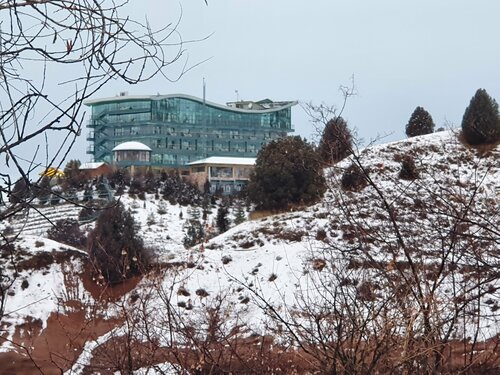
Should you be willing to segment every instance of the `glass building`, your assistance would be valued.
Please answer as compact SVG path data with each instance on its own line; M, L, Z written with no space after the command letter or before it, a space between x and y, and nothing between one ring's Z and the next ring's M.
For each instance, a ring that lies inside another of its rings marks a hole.
M87 139L90 143L87 153L92 155L93 161L103 161L111 164L113 160L112 149L124 142L134 141L143 143L151 148L151 165L159 167L185 167L188 163L213 156L255 157L262 146L272 140L285 136L294 130L291 121L291 107L298 103L294 101L274 102L267 99L257 102L241 101L219 105L192 96L182 95L131 96L122 92L120 96L86 101L86 105L91 107L91 118L88 126L90 130Z

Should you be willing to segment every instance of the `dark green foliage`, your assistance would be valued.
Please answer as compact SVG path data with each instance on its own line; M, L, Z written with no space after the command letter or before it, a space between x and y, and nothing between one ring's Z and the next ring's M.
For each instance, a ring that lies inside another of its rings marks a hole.
M218 209L217 212L216 221L216 225L219 231L219 233L223 233L227 231L229 228L230 222L228 218L228 212L229 214L228 208L226 204L221 204Z
M345 120L341 117L338 117L327 122L323 131L318 150L321 158L323 162L329 165L333 164L343 159L352 153L352 135Z
M202 217L203 221L206 221L208 219L208 215L211 213L211 200L209 195L205 195L203 198L202 205Z
M153 194L156 192L156 188L158 187L159 183L154 173L150 168L146 173L145 175L144 188L146 193Z
M237 225L245 221L246 219L246 215L243 206L242 202L239 199L236 206L235 220L234 221L236 225Z
M25 178L21 178L16 181L16 182L9 196L9 202L16 204L24 202L30 197L30 188L29 183Z
M83 200L85 202L87 202L93 199L93 193L92 186L88 185L90 186L86 186L84 191Z
M77 220L71 219L61 219L63 220L58 220L52 228L47 231L48 238L65 244L79 248L83 248L86 244L86 237L84 233L80 230L79 225Z
M201 205L203 201L203 194L194 186L182 180L177 173L166 174L168 173L162 173L161 177L163 181L162 186L161 193L164 199L169 201L172 205L177 203L184 206L191 205Z
M59 204L61 199L60 196L60 192L53 192L50 198L50 205L55 205Z
M186 227L186 233L183 242L184 246L187 248L191 247L203 241L205 237L205 235L202 223L200 221L200 211L198 207L189 207L188 210L189 219L186 222L185 229Z
M43 176L40 182L37 186L34 187L34 190L40 204L46 204L48 201L50 197L51 191L50 182L50 178L46 176Z
M88 247L90 256L96 268L108 283L117 283L134 276L141 274L146 260L142 239L138 235L134 220L130 212L124 209L123 205L119 202L102 211L97 221L96 225L89 238L89 243Z
M190 219L186 224L186 233L183 241L184 247L188 248L200 243L203 241L205 235L203 227L200 221L195 219Z
M261 149L258 154L255 168L248 186L249 199L260 209L284 209L294 204L309 204L315 202L322 196L326 189L322 168L316 152L312 145L298 136L294 136L273 141Z
M126 186L129 186L130 184L131 179L129 170L125 168L115 169L109 176L108 179L111 186L114 189L122 188Z
M110 194L109 187L102 176L99 179L97 184L96 187L97 194L100 199L110 199Z
M464 113L462 123L462 132L465 139L469 144L473 145L490 144L498 142L500 139L500 123L497 102L483 89L478 89Z
M409 137L413 137L433 133L435 125L431 116L423 107L418 106L414 111L410 117L409 121L406 126L406 135Z
M360 191L366 186L368 182L364 172L357 164L353 164L345 170L342 176L341 181L341 185L344 190L349 191Z
M144 186L142 178L140 176L136 176L133 180L131 180L129 191L128 190L129 195L135 195L139 193L144 191Z
M413 157L412 157L408 155L404 156L401 162L401 169L399 174L399 178L407 180L412 180L417 179L419 175Z
M80 211L78 219L81 222L94 221L105 208L108 202L105 200L96 199L88 202L84 208Z
M87 178L83 172L79 169L81 164L80 160L69 160L64 169L64 175L65 179L63 184L65 189L68 188L80 188L86 183Z

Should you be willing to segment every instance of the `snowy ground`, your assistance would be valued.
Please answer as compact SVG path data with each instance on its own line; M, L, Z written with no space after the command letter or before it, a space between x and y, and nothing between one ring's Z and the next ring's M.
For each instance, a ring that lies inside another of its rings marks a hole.
M380 288L377 294L384 298L388 290L388 274L398 275L398 265L407 262L410 251L416 265L425 270L444 260L460 267L479 260L491 266L500 265L498 237L485 238L482 254L465 251L471 243L469 238L450 243L450 230L486 235L481 225L499 228L500 175L499 146L484 157L462 146L452 131L448 131L364 149L359 156L359 161L368 171L377 188L369 186L359 192L344 192L339 188L341 172L351 164L351 158L326 171L330 188L322 202L305 209L245 222L203 244L187 250L183 247L184 226L192 208L173 205L148 195L145 202L125 195L119 199L132 210L146 244L156 250L160 261L184 264L144 279L137 288L122 299L138 314L140 304L130 296L138 293L146 303L142 307L150 312L158 341L168 344L172 337L165 313L168 305L183 322L197 326L201 332L205 329L207 309L218 306L224 317L224 327L228 330L237 325L245 325L247 333L265 334L269 328L269 315L266 307L273 306L286 317L306 301L320 303L323 295L319 282L330 282L321 286L336 289L336 276L345 271L359 285L368 281ZM6 320L14 326L30 315L45 322L49 314L58 308L58 298L68 293L64 286L64 275L78 271L78 261L74 261L74 271L63 270L58 263L37 272L22 271L13 288L14 295L9 297ZM486 296L480 300L481 319L463 320L464 331L478 329L480 338L486 339L500 333L500 317L495 312L500 303L498 275L485 281L481 287ZM465 272L441 274L438 284L430 277L422 281L427 293L435 286L437 298L452 301L456 296L447 296L449 288L473 282ZM61 246L48 240L25 236L20 246L33 252L62 251ZM401 156L411 154L420 173L419 180L407 181L398 179ZM79 375L92 356L92 350L99 342L89 343L70 373ZM396 221L405 238L404 247L400 244L393 226L387 226L390 211L397 216ZM469 223L457 229L457 217L461 217L466 207ZM444 244L457 246L443 258ZM216 209L212 209L207 225L213 225ZM23 291L20 284L26 279L31 287ZM368 260L372 263L370 267L355 266ZM441 311L444 316L449 313L446 302ZM74 298L89 299L84 292ZM468 333L456 331L457 338ZM183 341L182 337L173 335L173 339ZM360 244L360 235L368 240ZM43 241L43 245L37 247L36 241ZM109 335L117 335L122 327ZM9 350L5 343L0 350Z

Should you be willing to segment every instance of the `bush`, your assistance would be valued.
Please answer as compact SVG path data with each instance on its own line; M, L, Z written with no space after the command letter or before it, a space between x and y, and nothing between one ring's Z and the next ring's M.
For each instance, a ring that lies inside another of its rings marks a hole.
M406 126L406 135L409 137L413 137L433 133L435 125L431 116L423 107L418 106L414 111L411 116Z
M133 276L141 274L147 262L144 246L142 240L138 235L134 220L130 212L124 209L122 203L115 203L114 205L104 210L97 220L95 228L90 235L88 248L90 256L96 268L106 281L111 284L120 282Z
M293 204L309 204L315 202L322 196L326 189L322 168L316 152L312 145L298 136L294 136L273 141L261 149L258 154L256 164L248 186L249 199L255 203L258 209L285 209Z
M57 221L53 227L48 230L48 238L53 240L59 242L72 246L79 248L83 248L86 243L86 237L84 233L80 230L79 225L77 220L71 219L62 219Z
M123 189L124 186L129 186L130 184L131 178L129 170L125 168L121 168L113 171L108 177L109 182L112 188L116 189L121 188Z
M401 169L399 174L399 178L407 180L413 180L418 178L419 174L414 161L413 157L412 157L408 155L404 156L401 162Z
M352 153L352 135L345 121L342 117L338 117L331 120L325 125L318 149L321 158L323 162L329 165L333 164L343 159Z
M368 183L365 174L361 168L357 164L353 164L345 170L342 176L341 181L341 185L344 190L349 191L359 191L366 187Z
M182 180L177 172L168 174L164 170L161 174L162 185L161 192L163 198L173 204L177 203L184 206L191 205L196 205L198 206L202 204L204 197L202 193L194 186Z
M471 145L476 145L496 143L500 140L500 125L498 109L498 105L496 101L488 95L488 93L483 89L478 89L465 111L462 122L462 133L466 141Z
M97 218L101 211L103 210L107 203L107 201L105 200L96 199L89 202L86 206L81 209L79 215L78 219L80 222L85 221L91 221Z

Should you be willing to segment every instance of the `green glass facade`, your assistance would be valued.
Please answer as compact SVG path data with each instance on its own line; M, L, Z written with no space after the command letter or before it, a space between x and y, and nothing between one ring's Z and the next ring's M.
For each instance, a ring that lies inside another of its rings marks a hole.
M94 161L101 161L112 163L112 149L123 142L136 141L146 144L152 149L151 162L152 166L182 167L190 162L213 156L255 157L262 146L272 140L284 136L293 131L291 120L291 108L297 102L285 102L275 103L268 101L263 101L265 108L256 104L259 109L244 109L220 105L204 101L198 98L185 95L155 96L119 96L114 98L91 100L85 103L93 109L88 126L90 130L87 139L90 143L87 153L93 156Z

